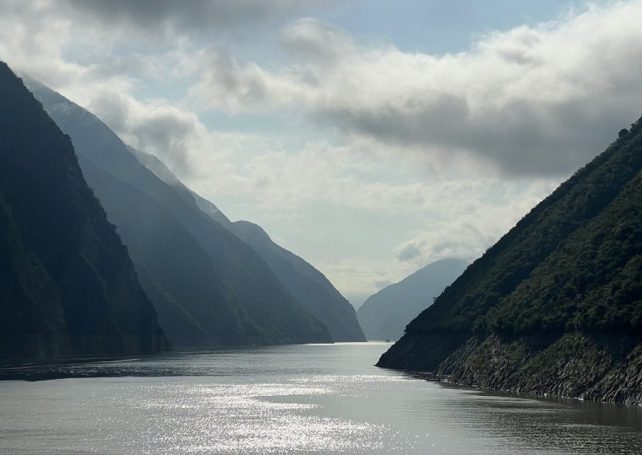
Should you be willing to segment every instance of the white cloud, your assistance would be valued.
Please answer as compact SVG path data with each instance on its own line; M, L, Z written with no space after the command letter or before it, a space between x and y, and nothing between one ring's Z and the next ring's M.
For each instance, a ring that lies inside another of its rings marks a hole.
M357 51L356 44L350 35L346 32L329 24L323 23L311 18L304 18L296 21L285 28L282 33L282 40L287 49L298 57L306 59L314 59L316 63L321 62L326 63L335 61Z
M276 89L275 84L284 85L282 81L277 78L273 78L264 70L254 63L241 64L235 59L220 49L212 48L201 52L194 56L193 64L197 73L202 74L201 80L189 90L187 98L190 105L202 110L214 109L235 113L244 111L247 105L259 105L267 100L268 96L274 96ZM208 95L203 98L204 92Z
M233 197L243 200L227 213L234 218L249 218L263 226L277 242L306 258L314 258L313 263L346 293L352 295L370 294L378 289L378 283L398 281L408 274L433 261L448 257L475 259L555 187L558 179L520 179L506 180L498 176L473 177L467 172L440 169L436 174L430 161L419 167L416 160L399 161L397 148L372 149L373 144L357 142L340 145L312 143L295 153L275 148L255 148L253 153L244 152L242 160L227 160L235 163L230 175L243 176L233 187L223 178L190 179L189 183L200 192L218 202Z
M568 173L591 158L613 139L617 131L639 117L642 103L642 81L638 76L642 68L642 2L636 0L590 8L582 13L533 27L524 26L487 35L469 52L439 56L403 52L393 47L356 46L346 32L310 19L296 22L284 31L288 47L300 50L308 59L270 71L252 63L242 63L235 60L204 62L203 71L206 75L190 92L191 99L198 98L203 106L235 112L270 108L304 112L314 119L329 123L349 133L367 136L383 143L419 147L430 153L466 154L490 162L508 174L557 175Z
M411 239L398 246L398 258L401 262L412 262L417 268L434 261L446 258L464 258L472 261L480 256L533 207L554 190L558 183L556 179L532 181L504 181L496 179L481 179L473 181L457 180L443 184L431 189L433 196L429 204L433 213Z

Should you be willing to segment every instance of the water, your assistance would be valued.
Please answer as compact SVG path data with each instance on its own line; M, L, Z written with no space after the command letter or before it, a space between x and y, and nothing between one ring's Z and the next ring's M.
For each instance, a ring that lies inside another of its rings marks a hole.
M642 454L642 408L569 401L546 401L494 395L445 386L372 366L389 344L381 343L289 346L195 354L178 354L148 359L46 367L30 371L34 374L54 376L91 376L33 382L0 381L0 453L21 454L72 454L87 453L110 454L164 453L171 454L275 454L280 453L349 454Z

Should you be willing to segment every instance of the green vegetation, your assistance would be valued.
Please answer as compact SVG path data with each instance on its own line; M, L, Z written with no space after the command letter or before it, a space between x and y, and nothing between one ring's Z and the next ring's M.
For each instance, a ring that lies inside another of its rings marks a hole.
M639 122L605 152L578 172L535 208L495 245L469 267L463 275L438 298L433 306L410 324L407 332L418 333L434 331L467 331L481 335L491 333L519 334L528 331L594 330L636 330L642 328L642 272L639 265L642 258L642 189L642 129Z
M632 402L642 402L642 378L629 368L632 362L638 362L642 335L642 121L638 121L628 130L621 130L618 139L603 153L575 174L520 221L517 225L475 262L426 310L407 326L406 335L379 360L379 366L434 371L447 376L455 382L497 389Z

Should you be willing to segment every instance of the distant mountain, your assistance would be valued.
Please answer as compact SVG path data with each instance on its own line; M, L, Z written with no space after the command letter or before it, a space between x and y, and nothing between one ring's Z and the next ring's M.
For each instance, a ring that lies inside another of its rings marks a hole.
M88 182L105 208L109 218L116 226L136 265L143 287L158 311L160 323L172 343L177 347L324 342L330 342L331 338L325 326L297 303L268 266L249 246L202 211L187 188L169 184L143 165L132 152L108 127L92 114L38 83L30 81L29 86L61 129L70 136L79 155L79 162Z
M283 285L297 301L315 317L326 325L333 340L339 342L366 341L356 316L355 310L323 274L306 261L273 242L269 236L260 226L246 221L231 222L214 204L188 189L180 181L157 157L131 149L137 158L160 178L173 187L186 199L193 200L206 215L232 232L253 248L275 273Z
M454 382L494 389L553 396L562 396L642 404L642 236L642 122L638 121L604 152L575 174L535 208L498 242L476 261L427 309L408 325L406 335L380 358L380 366L433 372Z
M0 358L20 360L78 355L85 356L120 355L152 353L169 348L168 344L159 327L154 309L138 283L134 267L113 226L108 223L104 211L83 179L72 145L21 82L4 63L0 63L0 215Z
M293 296L299 302L316 318L325 323L334 341L366 341L365 336L360 326L354 309L324 275L310 264L294 254L274 243L265 231L258 225L245 221L237 221L232 224L233 231L252 247L266 262Z
M432 304L434 299L463 272L467 265L466 261L458 259L445 259L431 263L399 282L382 289L367 299L357 311L358 318L369 340L397 340L403 335L406 325L422 311Z

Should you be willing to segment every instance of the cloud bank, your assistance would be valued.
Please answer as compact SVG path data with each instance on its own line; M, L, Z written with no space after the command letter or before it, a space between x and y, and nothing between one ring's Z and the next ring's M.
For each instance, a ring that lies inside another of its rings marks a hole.
M311 119L337 127L349 134L362 135L381 142L448 156L464 154L490 163L507 175L563 175L580 166L604 148L621 128L636 120L642 112L642 40L642 1L631 1L591 7L583 12L533 27L524 26L487 35L468 52L438 56L404 52L394 47L369 46L357 43L347 32L312 19L297 20L283 31L283 43L296 56L292 64L270 71L250 62L239 62L231 58L202 59L201 72L206 75L190 91L190 99L198 99L198 108L238 112L284 109L305 113Z

